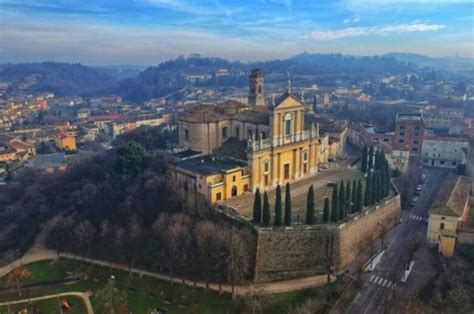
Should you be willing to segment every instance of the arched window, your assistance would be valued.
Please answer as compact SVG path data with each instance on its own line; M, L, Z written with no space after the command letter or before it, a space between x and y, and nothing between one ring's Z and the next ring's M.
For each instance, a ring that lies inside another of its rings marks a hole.
M232 197L238 196L237 195L238 191L236 186L233 186L231 192Z

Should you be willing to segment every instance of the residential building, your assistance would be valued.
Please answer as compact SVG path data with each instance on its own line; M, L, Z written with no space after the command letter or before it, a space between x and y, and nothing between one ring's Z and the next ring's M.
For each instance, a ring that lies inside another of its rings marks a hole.
M423 118L422 114L398 114L396 120L396 126L394 134L392 140L392 148L407 148L412 156L418 156L421 154L423 138L425 129L424 124Z
M64 150L71 151L76 150L76 142L75 137L63 132L60 132L56 135L55 140L56 145L59 149Z
M422 152L423 164L427 166L456 169L459 165L465 165L468 152L469 144L468 139L463 137L447 136L425 136L422 145Z
M61 152L62 153L57 153L37 155L30 161L28 162L27 166L39 170L43 171L47 173L52 173L56 171L65 171L66 167L66 157L65 153Z
M428 241L439 244L439 252L446 256L453 256L456 242L458 225L468 219L469 207L469 198L471 190L471 179L467 177L450 174L439 191L429 212L429 217L427 233L427 237Z

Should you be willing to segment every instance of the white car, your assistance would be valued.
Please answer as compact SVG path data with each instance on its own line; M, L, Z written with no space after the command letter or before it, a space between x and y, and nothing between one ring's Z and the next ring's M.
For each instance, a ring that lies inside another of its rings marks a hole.
M423 188L423 187L420 183L416 188L416 189L419 193Z

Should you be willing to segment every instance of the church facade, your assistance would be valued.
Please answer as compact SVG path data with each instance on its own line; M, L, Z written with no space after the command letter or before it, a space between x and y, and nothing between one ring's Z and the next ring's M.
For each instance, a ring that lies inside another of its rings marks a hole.
M316 173L319 164L327 162L329 157L333 159L343 144L337 140L331 141L327 133L320 132L318 123L305 123L306 104L288 90L266 107L263 91L263 75L261 70L252 70L250 77L248 104L232 101L228 101L214 105L200 105L191 109L178 120L179 143L182 147L198 154L198 156L177 161L172 174L174 181L178 188L186 189L187 197L200 196L212 203L231 198L246 192L254 192L257 188L263 190Z

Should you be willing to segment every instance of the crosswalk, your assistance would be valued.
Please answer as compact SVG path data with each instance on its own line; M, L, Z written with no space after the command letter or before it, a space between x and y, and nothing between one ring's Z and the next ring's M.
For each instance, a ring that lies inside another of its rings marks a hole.
M410 217L410 219L417 221L421 221L426 222L429 220L427 218L416 215L411 214Z
M391 288L395 286L395 283L387 279L376 275L372 275L369 280L369 282L388 288Z

